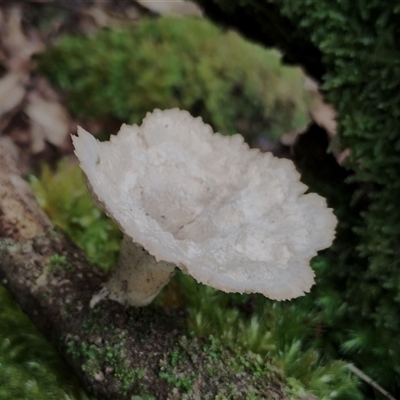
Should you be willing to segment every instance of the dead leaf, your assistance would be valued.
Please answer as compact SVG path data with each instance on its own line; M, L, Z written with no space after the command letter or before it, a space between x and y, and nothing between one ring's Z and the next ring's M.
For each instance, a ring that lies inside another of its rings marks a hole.
M70 119L67 111L60 103L47 100L42 97L36 92L29 93L29 95L27 104L25 110L26 115L30 118L31 123L32 143L32 153L38 153L45 149L45 140L57 147L59 147L63 145L69 133Z
M14 71L7 73L4 77L0 79L0 120L2 116L15 108L21 103L26 93L26 85L29 80L29 76L27 72L23 71Z
M21 25L22 16L22 12L21 5L15 5L7 9L2 21L6 24L2 35L2 43L5 49L10 53L17 53L22 52L26 45L26 39L22 29L22 23Z
M335 109L332 105L325 103L323 96L320 91L318 85L315 81L310 78L307 78L305 84L305 90L310 92L314 94L314 99L310 111L312 118L316 123L316 124L325 129L328 133L331 139L336 135L337 131L337 122L336 124L337 113Z
M324 102L324 98L320 91L317 83L308 77L305 85L305 89L315 94L315 98L311 107L310 113L316 124L325 129L331 141L337 134L337 120L338 114L335 108L331 105ZM342 165L350 154L350 150L346 149L342 150L334 147L331 150L339 165Z
M3 14L1 44L8 57L7 57L6 61L8 69L21 69L29 62L33 54L40 52L44 49L44 45L38 34L36 34L32 29L29 36L25 34L22 27L22 4L15 4L5 10Z
M39 96L44 98L45 99L50 102L61 103L61 98L59 93L53 88L49 82L45 77L36 75L32 81L32 86Z
M192 15L197 16L202 16L202 11L194 2L184 0L164 1L140 0L136 0L137 3L153 12L163 15L184 16Z
M337 113L335 109L331 105L324 103L322 97L320 98L316 98L313 105L311 109L311 114L312 118L317 124L325 129L329 133L330 138L336 137L337 129L337 122L336 124Z
M95 5L97 6L86 8L81 10L82 15L88 17L93 21L94 25L92 26L85 26L84 30L86 33L97 30L99 28L109 27L116 28L121 28L125 26L129 26L133 23L131 22L137 20L144 14L137 8L139 7L129 6L124 9L122 13L113 12L107 8L107 3L100 3Z
M285 134L281 136L279 140L282 145L287 146L293 146L296 141L298 136L304 133L307 129L307 127L303 129L301 129L295 130L291 132Z

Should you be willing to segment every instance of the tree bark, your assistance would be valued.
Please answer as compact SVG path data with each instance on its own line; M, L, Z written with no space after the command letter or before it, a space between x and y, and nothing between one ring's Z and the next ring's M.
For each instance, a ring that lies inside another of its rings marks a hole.
M243 399L252 394L260 399L287 399L284 382L279 373L265 361L250 353L243 354L213 338L201 339L187 334L184 317L180 311L169 311L153 306L142 308L127 308L111 300L102 301L91 309L89 304L92 296L99 291L106 277L91 267L82 251L75 246L61 231L53 227L34 199L27 184L19 175L16 166L11 142L1 138L0 143L0 279L40 330L75 371L88 391L100 399L214 399L218 394L222 398Z

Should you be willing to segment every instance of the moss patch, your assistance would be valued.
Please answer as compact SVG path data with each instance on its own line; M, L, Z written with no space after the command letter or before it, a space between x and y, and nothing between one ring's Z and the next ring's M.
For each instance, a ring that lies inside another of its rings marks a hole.
M270 364L268 360L249 352L244 353L239 347L234 348L225 346L219 339L211 336L208 340L204 341L197 338L182 336L178 341L172 352L164 356L160 363L160 377L173 385L172 392L176 398L187 399L197 398L202 387L210 388L210 394L202 392L202 399L265 399L277 397L284 398L281 390L283 382L282 377L278 370ZM212 394L216 387L218 395Z
M196 116L200 116L216 130L224 134L242 133L250 141L260 135L271 139L293 130L304 128L309 121L308 110L310 95L304 89L304 76L300 69L282 65L278 51L267 50L246 41L233 31L225 32L205 19L183 18L160 18L140 21L134 28L127 30L103 30L91 37L66 37L40 57L40 70L65 93L70 109L81 117L112 117L125 122L140 123L148 111L178 107L189 111Z

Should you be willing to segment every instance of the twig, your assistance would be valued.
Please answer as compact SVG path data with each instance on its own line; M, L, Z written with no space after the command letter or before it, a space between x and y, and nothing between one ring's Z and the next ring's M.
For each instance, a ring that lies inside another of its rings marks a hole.
M386 397L391 400L397 400L388 392L377 383L370 377L358 368L352 364L348 364L347 367L348 369L371 386L377 390Z

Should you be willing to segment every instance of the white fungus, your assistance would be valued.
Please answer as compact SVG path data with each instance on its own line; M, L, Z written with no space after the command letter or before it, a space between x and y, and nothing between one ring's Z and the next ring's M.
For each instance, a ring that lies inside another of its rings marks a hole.
M331 245L337 220L323 198L315 194L304 194L308 187L299 181L300 176L290 160L276 158L271 154L249 149L240 135L228 137L216 133L199 118L194 118L186 111L172 109L148 113L141 126L123 125L118 135L112 136L109 142L100 142L82 128L73 139L76 154L87 177L92 194L100 206L119 226L125 235L119 262L106 286L111 299L137 306L148 304L169 280L177 266L200 282L226 292L260 293L272 299L281 300L297 297L310 290L315 276L309 265L310 259L320 250Z

